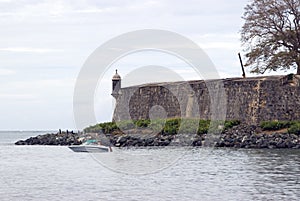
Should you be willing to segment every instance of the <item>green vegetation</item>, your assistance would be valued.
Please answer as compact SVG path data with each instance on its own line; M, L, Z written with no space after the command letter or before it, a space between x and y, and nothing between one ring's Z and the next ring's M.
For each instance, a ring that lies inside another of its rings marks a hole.
M288 130L288 133L293 134L300 135L300 122L295 122L293 125L292 124Z
M85 128L83 131L87 133L90 132L96 133L100 132L107 133L119 132L123 130L126 130L142 128L147 128L151 129L156 132L165 135L173 135L178 133L182 133L203 134L208 133L208 131L215 131L216 129L219 131L230 128L239 124L240 122L236 120L221 121L217 121L211 122L210 120L188 119L174 118L169 119L157 119L152 121L148 119L144 120L138 120L132 121L130 120L118 122L109 122L101 123Z
M282 129L287 128L288 128L294 123L290 121L264 121L260 123L260 126L262 129L263 130L273 131Z
M109 122L101 123L85 128L83 132L90 133L97 133L102 132L106 134L109 133L120 132L126 130L134 129L147 128L152 129L154 132L163 134L164 135L172 135L180 133L203 134L210 132L220 132L228 129L240 124L240 121L236 120L218 121L203 120L195 119L190 119L172 118L170 119L157 119L152 121L148 119L144 120L138 120L132 121L130 120L118 122ZM260 127L265 131L274 131L283 129L287 129L289 134L293 134L300 135L300 121L262 121Z
M158 133L162 131L165 125L167 120L165 119L154 119L156 120L152 120L150 124L148 126L149 129L151 129L156 133Z
M263 121L265 122L261 122L260 127L261 125L262 130L273 131L284 129L287 129L288 131L288 133L293 134L300 135L300 121Z
M104 122L106 123L101 123L91 126L88 127L84 129L84 132L89 133L97 133L101 132L106 133L110 133L116 130L120 130L119 129L115 122Z
M136 128L136 125L134 124L135 123L129 120L125 120L127 121L124 121L116 123L114 122L115 125L121 130L128 130ZM105 122L103 126L105 127Z
M173 118L175 119L167 119L164 127L162 133L163 134L169 135L176 134L178 133L181 122L181 119L177 118Z
M236 126L240 124L240 121L238 120L227 120L229 121L225 121L224 126L225 129L228 129L234 127L232 126Z
M208 132L210 124L210 120L199 120L199 125L198 129L197 134L204 134Z
M137 120L133 122L136 126L136 127L141 128L149 127L147 126L152 122L148 119L144 119L146 120L143 119L141 120Z

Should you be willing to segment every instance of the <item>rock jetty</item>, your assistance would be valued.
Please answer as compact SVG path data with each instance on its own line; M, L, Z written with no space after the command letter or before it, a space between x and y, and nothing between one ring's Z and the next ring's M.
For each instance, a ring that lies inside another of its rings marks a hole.
M212 143L207 142L212 140L212 137L208 138L207 134L197 135L187 134L167 135L163 135L159 134L155 136L149 137L146 135L127 134L113 135L108 135L109 138L112 145L118 147L126 147L135 146L139 147L156 146L204 146L208 144L215 147L251 148L263 149L287 148L300 149L300 135L290 134L285 130L281 131L262 131L260 127L254 125L250 125L252 126L240 124L242 125L235 126L227 130L225 130L220 134L214 135Z
M208 144L214 147L252 148L263 149L287 148L300 149L300 135L290 134L285 130L279 131L262 131L260 127L252 125L252 126L240 124L222 132L223 133L214 135L213 141L211 135L208 139L208 134L204 134L198 135L194 134L180 134L172 135L154 134L141 133L143 134L133 133L124 133L104 134L88 133L84 134L80 133L65 133L47 134L29 138L25 140L21 140L15 143L17 145L78 145L88 139L95 138L99 139L107 145L118 147L135 147L168 146L204 146Z
M80 139L81 135L80 133L66 132L60 132L53 134L49 134L39 135L35 137L31 137L25 140L20 140L15 143L15 145L77 145L81 144L81 143Z
M290 134L285 131L270 131L272 132L261 131L260 127L254 126L240 125L232 128L228 130L223 132L220 136L219 140L215 144L216 147L224 147L247 148L267 148L271 149L276 148L291 148L300 149L300 135Z
M162 146L201 146L204 139L203 136L188 134L167 135L163 135L159 134L151 137L144 135L128 134L124 134L126 135L120 135L110 136L110 141L113 146L120 147L126 147L137 146L135 147Z

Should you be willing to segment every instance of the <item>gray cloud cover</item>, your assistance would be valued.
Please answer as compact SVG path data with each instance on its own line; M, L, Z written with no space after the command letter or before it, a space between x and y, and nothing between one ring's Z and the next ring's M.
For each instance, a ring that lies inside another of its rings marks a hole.
M1 130L18 129L45 129L74 128L72 108L72 99L74 83L82 65L88 56L100 45L111 38L126 32L142 29L161 29L173 31L185 36L196 42L203 48L213 61L222 77L241 76L237 53L242 50L239 40L239 31L243 22L241 16L248 0L212 0L208 1L200 0L181 1L177 0L147 0L143 1L115 0L98 1L92 0L48 0L44 1L32 0L0 0L0 87L0 114ZM110 79L113 73L113 68L104 76L99 92L106 94L96 106L95 110L100 121L109 121L112 113L112 100L110 96ZM126 73L131 66L138 66L147 62L151 62L151 55L142 56L118 62L120 73ZM181 69L185 74L186 78L193 78L192 72L186 69ZM180 66L180 64L170 60L169 65ZM106 105L101 109L101 105Z

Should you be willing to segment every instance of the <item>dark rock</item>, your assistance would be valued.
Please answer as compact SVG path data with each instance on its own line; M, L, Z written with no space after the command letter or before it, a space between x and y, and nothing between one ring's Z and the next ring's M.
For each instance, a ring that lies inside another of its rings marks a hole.
M21 140L16 142L15 145L70 145L81 144L81 142L79 140L80 135L76 133L70 132L68 133L61 133L51 134L39 135L35 137L31 137L25 140Z
M239 125L224 131L219 137L215 144L216 147L224 147L247 148L271 148L269 149L278 148L295 148L295 147L299 148L298 143L300 139L298 135L291 135L287 133L277 133L275 132L270 134L262 133L260 128L256 126ZM196 144L194 141L193 145L195 146ZM209 143L212 144L214 143Z

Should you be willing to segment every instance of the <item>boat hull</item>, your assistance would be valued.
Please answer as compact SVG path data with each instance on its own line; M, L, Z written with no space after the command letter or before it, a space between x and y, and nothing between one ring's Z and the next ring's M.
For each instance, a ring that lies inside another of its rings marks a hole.
M70 149L75 152L82 152L99 153L106 152L110 152L113 150L109 147L103 146L83 146L77 145L79 146L69 146Z

